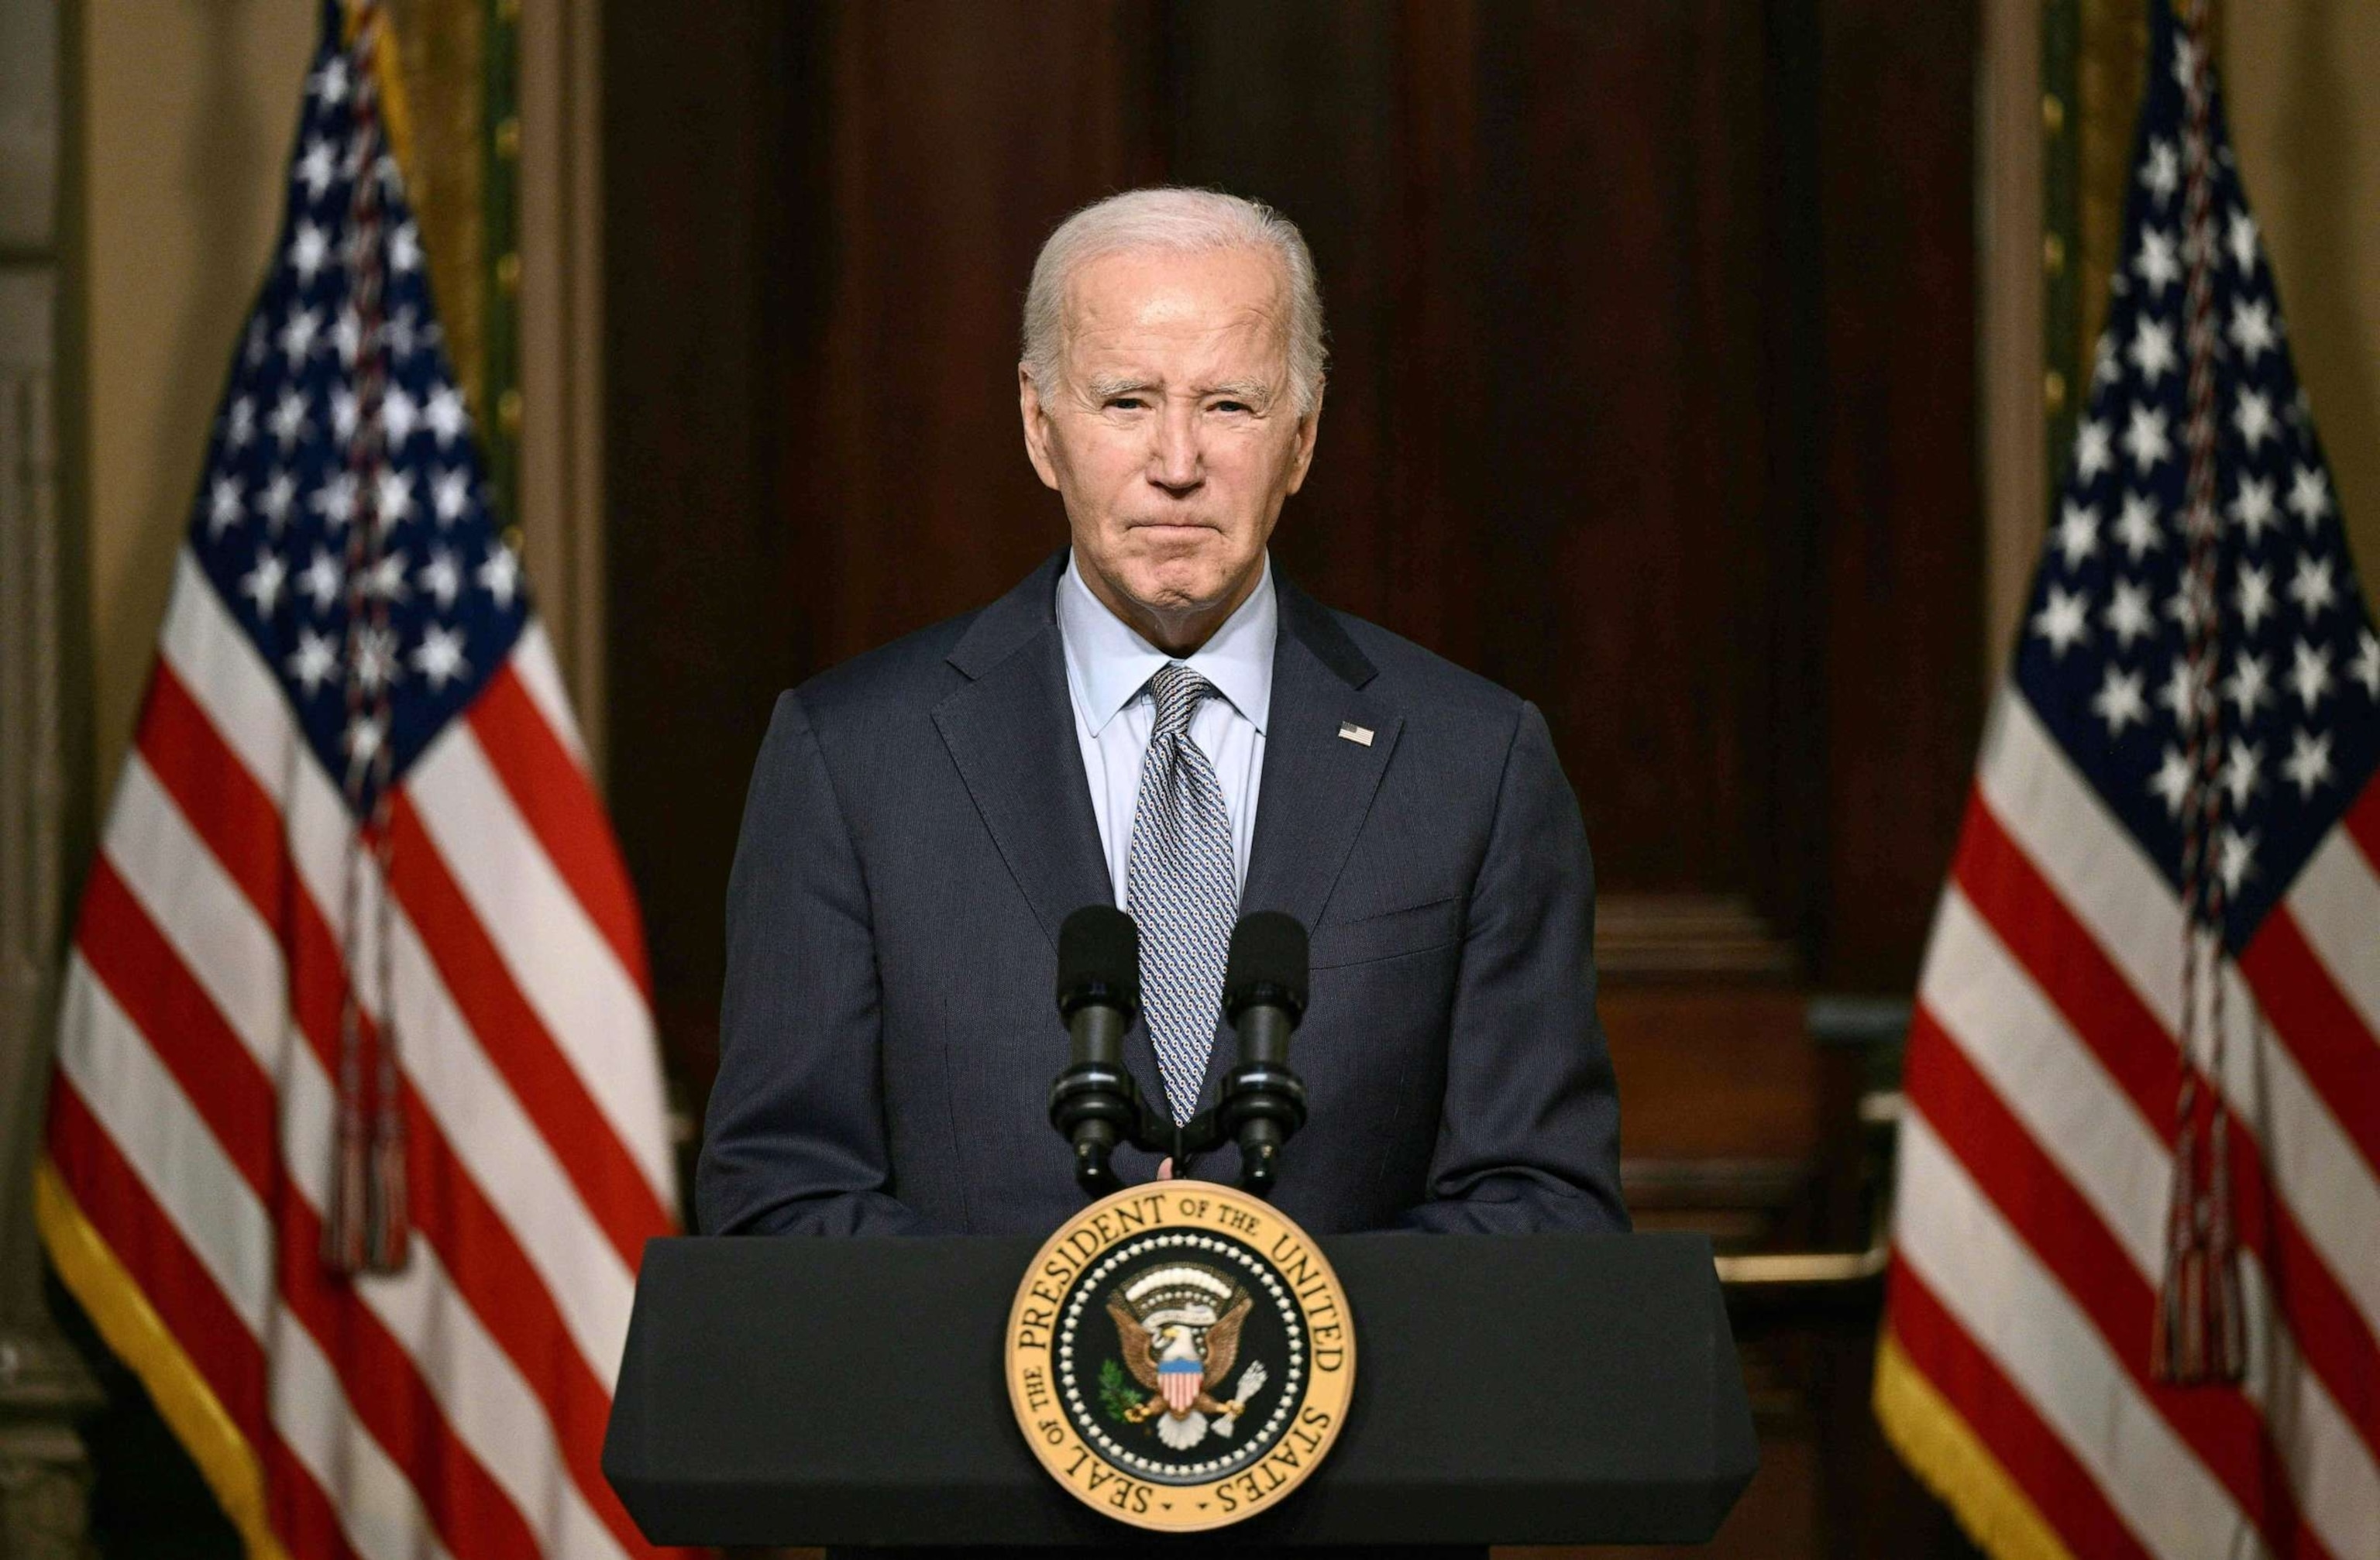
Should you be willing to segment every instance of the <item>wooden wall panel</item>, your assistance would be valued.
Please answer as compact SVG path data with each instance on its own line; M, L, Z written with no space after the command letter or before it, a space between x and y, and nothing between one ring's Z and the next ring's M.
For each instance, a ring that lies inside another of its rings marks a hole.
M1893 989L1911 978L1956 831L1982 716L1978 664L1985 641L1976 335L1977 287L1974 173L1977 18L1969 5L1928 12L1888 0L1828 0L1814 32L1821 52L1815 192L1821 243L1823 401L1811 443L1819 453L1815 516L1823 545L1825 755L1825 915L1812 940L1828 979L1842 986Z
M721 906L746 780L774 696L790 671L778 624L806 615L777 584L794 530L776 508L774 458L782 417L777 341L826 306L800 271L806 253L784 239L804 193L792 147L806 130L799 107L816 103L810 55L795 49L776 6L608 4L604 15L605 320L609 801L645 912L657 1009L673 1070L699 1102L711 1070L722 962Z

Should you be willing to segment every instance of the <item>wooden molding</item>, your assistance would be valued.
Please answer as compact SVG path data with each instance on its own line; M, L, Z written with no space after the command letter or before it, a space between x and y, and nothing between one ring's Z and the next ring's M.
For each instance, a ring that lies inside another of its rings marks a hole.
M1800 965L1794 942L1770 924L1740 895L1619 892L1601 897L1597 914L1597 966L1606 980L1641 980L1710 977L1790 977Z
M64 523L60 510L52 348L58 268L46 264L0 265L0 1324L39 1312L41 1304L28 1191L46 1093L55 975L63 946L68 865L63 851L67 794Z

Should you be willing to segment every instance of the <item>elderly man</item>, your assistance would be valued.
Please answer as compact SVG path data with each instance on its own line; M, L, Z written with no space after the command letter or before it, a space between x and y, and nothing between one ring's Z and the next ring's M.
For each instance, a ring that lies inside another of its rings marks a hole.
M1266 206L1215 192L1161 187L1120 194L1074 214L1044 245L1027 292L1017 386L1028 458L1062 501L1071 542L1000 600L839 666L781 698L755 769L729 891L722 1049L697 1184L706 1233L1046 1233L1083 1202L1044 1104L1066 1047L1052 1001L1057 927L1079 905L1113 901L1139 922L1148 1019L1126 1036L1126 1060L1179 1120L1212 1100L1232 1057L1218 1020L1227 942L1240 913L1280 909L1311 929L1312 998L1295 1048L1312 1119L1287 1150L1274 1201L1314 1232L1387 1227L1488 1232L1622 1228L1614 1082L1595 1009L1591 867L1578 807L1535 707L1379 628L1324 609L1271 569L1266 543L1316 452L1326 356L1313 260L1296 227ZM1237 1155L1229 1146L1183 1171L1229 1181ZM1116 1160L1127 1180L1167 1168L1127 1149Z

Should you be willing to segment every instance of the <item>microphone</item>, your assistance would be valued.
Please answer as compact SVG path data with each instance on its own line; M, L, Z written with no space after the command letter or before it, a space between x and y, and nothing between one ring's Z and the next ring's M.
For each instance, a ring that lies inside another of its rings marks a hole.
M1242 1184L1251 1191L1263 1194L1278 1177L1278 1154L1289 1136L1304 1125L1307 1112L1303 1084L1288 1066L1290 1039L1304 1012L1308 998L1308 944L1305 930L1294 917L1280 912L1259 911L1242 918L1234 929L1228 955L1223 1007L1240 1039L1241 1061L1228 1078L1221 1108L1223 1132L1238 1141L1242 1157Z
M1056 1001L1070 1035L1070 1064L1052 1084L1050 1106L1050 1123L1070 1141L1075 1155L1075 1178L1086 1191L1100 1195L1117 1186L1109 1158L1117 1142L1131 1140L1141 1111L1137 1087L1122 1062L1122 1041L1140 1008L1137 930L1130 916L1109 905L1083 906L1068 916L1060 930Z

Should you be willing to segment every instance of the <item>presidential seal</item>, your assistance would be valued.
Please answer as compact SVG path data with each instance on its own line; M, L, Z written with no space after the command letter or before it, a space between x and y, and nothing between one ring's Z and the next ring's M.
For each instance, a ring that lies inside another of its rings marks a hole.
M1212 1182L1162 1181L1121 1190L1085 1208L1045 1244L1024 1277L1009 1319L1005 1375L1020 1427L1045 1468L1077 1498L1135 1527L1176 1532L1219 1528L1272 1508L1320 1464L1343 1424L1354 1371L1355 1344L1342 1289L1320 1251L1294 1224L1264 1202Z

